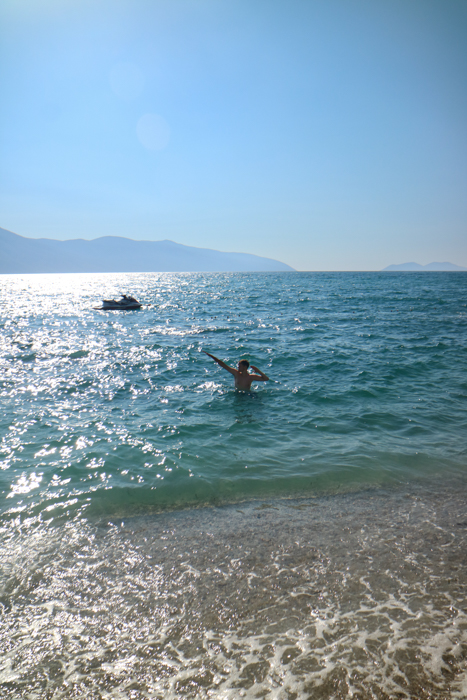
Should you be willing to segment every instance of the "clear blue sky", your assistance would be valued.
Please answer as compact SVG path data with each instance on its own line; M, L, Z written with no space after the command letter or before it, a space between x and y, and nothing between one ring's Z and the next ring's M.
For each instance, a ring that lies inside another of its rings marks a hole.
M90 238L109 234L151 240L171 239L185 245L251 253L279 259L301 270L381 269L390 263L448 261L467 267L467 1L455 0L2 0L0 7L0 226L27 237Z

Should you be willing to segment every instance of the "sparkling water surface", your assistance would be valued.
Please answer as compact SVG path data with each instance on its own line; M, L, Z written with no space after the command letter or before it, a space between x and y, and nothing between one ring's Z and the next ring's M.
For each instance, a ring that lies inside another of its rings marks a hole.
M9 512L47 513L51 518L75 508L104 510L226 502L269 494L329 491L450 473L465 469L467 374L467 274L314 273L210 274L51 275L3 276L0 281L2 291L1 380L1 487L3 509ZM200 352L207 350L233 365L244 356L270 376L271 382L255 385L252 393L235 392L232 377ZM96 311L101 298L117 294L128 290L149 306L134 312Z
M467 698L466 513L467 273L232 273L148 274L22 275L0 277L1 511L0 646L5 650L0 666L0 689L6 698L277 698L283 700L314 698ZM201 352L209 351L232 365L244 357L271 377L248 393L234 391L232 377ZM102 299L131 292L145 305L139 312L97 311Z

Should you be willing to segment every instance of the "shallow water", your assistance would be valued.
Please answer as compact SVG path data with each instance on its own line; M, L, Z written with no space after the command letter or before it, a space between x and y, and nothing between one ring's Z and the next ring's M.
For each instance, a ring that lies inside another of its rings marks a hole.
M332 698L441 700L467 697L467 560L466 484L459 483L456 490L439 485L438 494L421 487L383 492L379 490L312 499L289 499L125 518L69 523L63 528L43 527L27 536L27 550L21 527L5 536L1 631L4 653L0 684L6 698L226 698L328 699Z
M36 275L0 276L0 427L2 438L0 458L0 696L8 698L276 698L280 700L366 698L467 698L466 517L467 273L331 273L201 274ZM271 377L250 393L234 392L232 378L200 351L206 350L233 364L244 356ZM123 313L94 310L102 298L130 292L147 304L141 311Z

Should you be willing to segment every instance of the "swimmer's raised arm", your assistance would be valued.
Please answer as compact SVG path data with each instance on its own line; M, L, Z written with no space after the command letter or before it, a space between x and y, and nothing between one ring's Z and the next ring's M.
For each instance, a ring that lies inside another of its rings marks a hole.
M251 366L251 367L254 371L258 373L258 375L251 375L255 382L256 381L269 381L269 377L256 367L252 365Z
M218 364L223 368L229 372L234 375L237 374L237 370L228 366L228 365L213 355L205 351L203 351L204 353L210 357Z

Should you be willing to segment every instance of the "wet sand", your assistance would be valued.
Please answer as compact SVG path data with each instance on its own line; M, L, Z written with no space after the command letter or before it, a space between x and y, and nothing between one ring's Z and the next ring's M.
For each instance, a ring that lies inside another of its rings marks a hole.
M275 500L196 510L66 523L63 527L9 527L2 531L0 645L2 649L0 692L2 698L170 699L187 698L268 698L282 700L348 698L388 700L399 698L442 700L467 698L467 489L465 483L445 485L428 485L307 499Z

